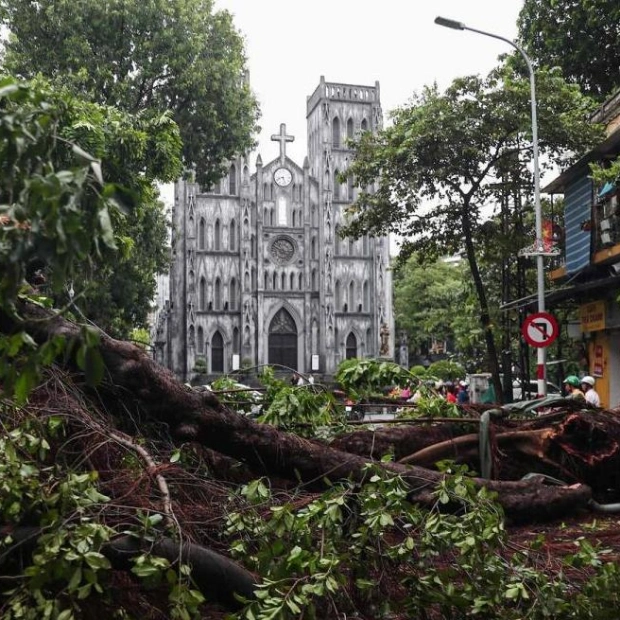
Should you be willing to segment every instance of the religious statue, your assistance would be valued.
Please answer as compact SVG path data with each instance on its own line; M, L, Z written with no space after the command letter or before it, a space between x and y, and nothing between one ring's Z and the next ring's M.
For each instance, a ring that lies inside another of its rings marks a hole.
M382 323L380 331L380 348L379 352L380 356L384 357L389 354L389 339L390 333L388 325L386 323Z

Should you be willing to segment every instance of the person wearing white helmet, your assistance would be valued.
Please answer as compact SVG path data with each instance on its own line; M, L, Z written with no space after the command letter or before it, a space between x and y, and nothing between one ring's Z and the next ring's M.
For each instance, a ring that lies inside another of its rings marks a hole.
M590 376L584 376L581 380L581 384L585 397L587 403L600 408L601 404L600 397L594 388L595 382L594 377Z

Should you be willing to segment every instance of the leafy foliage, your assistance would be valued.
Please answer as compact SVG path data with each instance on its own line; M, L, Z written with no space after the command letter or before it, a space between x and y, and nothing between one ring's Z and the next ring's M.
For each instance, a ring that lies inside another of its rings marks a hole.
M170 111L181 131L185 165L194 168L198 182L208 185L221 177L223 161L248 149L253 143L252 135L258 115L256 101L247 82L243 40L233 26L232 17L227 11L213 11L213 0L108 0L101 2L86 0L44 0L37 2L2 0L0 10L4 25L10 32L4 55L6 69L28 79L40 74L94 102L115 107L153 120Z
M472 356L472 351L484 347L482 336L475 313L476 303L467 274L467 270L463 261L449 263L441 260L434 263L421 265L417 256L413 254L394 274L394 306L397 331L403 330L407 331L409 347L421 352L429 348L433 341L447 341L455 352L461 357L467 358ZM460 312L455 312L454 308L461 308Z
M601 99L611 95L620 85L620 34L617 25L620 20L620 7L615 0L525 0L518 22L519 36L533 60L546 67L559 67L567 81L578 85L585 93Z
M0 518L5 530L0 539L0 555L3 559L3 570L12 571L16 560L9 552L15 553L13 526L16 532L27 532L29 537L16 541L32 551L21 558L24 566L12 580L10 588L3 588L0 604L0 615L8 620L50 618L67 620L82 617L81 603L92 595L105 596L111 563L101 550L117 532L99 519L101 511L110 500L97 490L97 472L78 472L55 460L50 445L66 433L65 419L57 415L41 419L27 416L3 402L1 411L4 422L0 442L3 458L0 464ZM170 584L170 618L187 620L205 598L189 586L186 565L173 569L168 561L146 552L133 560L132 572L139 578L152 585L162 582ZM131 528L130 532L146 540L154 540L161 515L146 515L138 529Z
M443 381L454 381L458 379L462 379L466 373L465 368L459 363L452 360L440 360L433 363L427 369L428 374Z
M377 134L363 134L356 146L355 158L347 173L362 189L355 204L349 208L350 223L342 232L355 236L396 232L405 238L399 258L400 264L415 252L423 263L433 263L442 256L464 252L477 300L479 323L486 346L489 368L498 382L499 367L488 296L477 253L486 240L481 234L489 205L499 204L505 195L521 194L523 188L532 188L532 180L526 168L531 156L530 84L521 73L519 65L510 59L485 77L470 76L457 79L442 93L435 87L426 88L407 105L395 111L392 125ZM568 85L556 72L541 70L536 74L541 153L558 162L561 155L580 153L600 136L602 128L588 122L587 116L594 103L582 95L577 87ZM374 193L363 188L377 188Z
M157 119L133 118L117 110L83 102L64 92L40 82L30 85L5 77L1 103L3 143L0 147L3 159L1 196L2 240L0 259L9 271L1 286L16 288L27 278L32 281L41 280L40 289L62 306L74 302L85 315L116 336L127 336L134 327L145 326L155 288L155 275L167 266L166 244L167 228L162 205L159 201L156 181L168 181L180 174L180 141L177 127L167 114ZM9 300L14 293L3 288L3 300Z
M374 395L382 394L385 389L396 385L405 386L416 379L410 372L395 363L370 359L363 359L353 358L340 363L334 378L347 394L356 399L362 399Z
M620 581L620 572L614 563L599 563L604 550L597 550L584 541L577 541L575 553L567 558L567 566L599 566L587 583L573 583L562 573L550 580L537 562L536 546L514 550L508 544L501 510L486 489L477 489L463 468L446 464L446 476L435 494L436 507L427 511L407 502L407 487L398 476L381 473L369 464L366 483L356 492L351 485L338 486L299 507L294 497L284 501L273 495L263 479L246 484L233 500L238 509L231 511L227 521L228 533L235 537L231 547L233 554L263 576L255 601L233 617L245 620L286 620L301 617L313 618L336 617L355 613L355 605L362 605L366 613L376 618L388 618L403 606L410 618L463 618L477 615L516 620L522 618L606 618L602 603L597 600L595 616L582 589L596 592L609 602L616 600L614 589ZM398 609L392 609L390 598L384 595L385 580L392 574L407 574ZM351 600L344 588L353 584L359 600ZM444 514L442 506L460 507L456 514Z
M3 307L8 310L14 303L30 269L39 264L53 264L50 286L53 291L60 291L68 280L74 277L78 261L86 263L96 256L107 257L116 246L111 222L115 208L112 188L103 184L99 159L59 136L62 118L68 107L68 101L60 99L52 105L50 93L36 89L10 78L4 78L0 83L0 182L0 265L3 275L0 285L0 297ZM53 165L58 160L67 164L63 168Z

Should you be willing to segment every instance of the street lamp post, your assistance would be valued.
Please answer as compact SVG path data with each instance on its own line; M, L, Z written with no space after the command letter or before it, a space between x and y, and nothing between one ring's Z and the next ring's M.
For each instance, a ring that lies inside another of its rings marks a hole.
M528 56L522 48L509 39L492 33L469 27L462 23L457 21L438 16L434 21L438 25L458 30L467 30L506 42L517 50L524 59L529 73L530 85L531 118L532 130L532 146L534 173L534 187L536 240L533 250L526 253L532 256L536 256L537 276L537 290L538 312L541 313L545 311L545 296L544 269L543 256L546 254L543 241L542 210L540 196L540 184L537 113L534 69ZM546 347L537 347L537 368L538 394L547 396L546 369Z

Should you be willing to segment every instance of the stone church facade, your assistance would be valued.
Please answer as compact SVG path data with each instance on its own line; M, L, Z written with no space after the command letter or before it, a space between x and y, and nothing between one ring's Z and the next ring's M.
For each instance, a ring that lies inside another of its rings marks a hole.
M169 284L169 297L157 320L154 356L184 380L190 380L196 372L211 375L226 374L240 367L258 367L268 364L283 370L331 376L343 359L354 357L393 357L394 335L388 238L341 239L338 234L346 209L356 197L353 183L339 183L338 174L347 168L353 155L346 142L365 131L377 131L383 125L379 83L369 86L328 83L323 78L307 102L308 153L301 166L286 155L286 144L295 138L286 134L285 124L271 138L280 144L280 156L264 165L259 154L253 171L246 155L231 162L229 174L206 192L193 182L176 182L172 218L172 262Z

